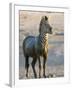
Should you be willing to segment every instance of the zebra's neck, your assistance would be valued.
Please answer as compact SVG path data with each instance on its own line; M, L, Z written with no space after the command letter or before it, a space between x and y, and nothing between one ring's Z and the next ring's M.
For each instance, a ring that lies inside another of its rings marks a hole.
M48 33L40 33L39 36L39 42L43 49L46 45L47 48L48 44Z

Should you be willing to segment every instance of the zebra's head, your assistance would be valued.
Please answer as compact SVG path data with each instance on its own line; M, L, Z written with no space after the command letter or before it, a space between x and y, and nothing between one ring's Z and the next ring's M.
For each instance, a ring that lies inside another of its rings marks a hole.
M47 33L52 34L52 27L50 25L48 21L48 17L47 16L43 16L40 22L40 26L39 31L41 33Z

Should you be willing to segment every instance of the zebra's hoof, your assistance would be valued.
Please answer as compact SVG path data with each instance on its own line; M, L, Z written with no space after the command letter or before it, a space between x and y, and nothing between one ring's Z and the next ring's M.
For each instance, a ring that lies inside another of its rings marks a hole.
M41 75L39 75L39 78L41 78Z
M28 78L28 74L26 74L26 78Z
M37 78L37 75L35 75L35 78Z
M44 78L46 78L46 75L43 75Z

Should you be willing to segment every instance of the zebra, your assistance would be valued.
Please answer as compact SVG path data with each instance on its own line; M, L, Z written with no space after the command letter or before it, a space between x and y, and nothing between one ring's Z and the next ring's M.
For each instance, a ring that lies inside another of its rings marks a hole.
M45 66L47 58L48 52L48 33L51 34L52 34L52 28L48 22L48 17L46 16L42 16L39 27L39 35L37 37L33 36L27 36L23 41L23 51L25 58L25 65L26 73L26 77L28 77L29 62L29 57L32 57L33 58L32 63L31 63L34 74L34 77L37 78L36 70L35 69L35 65L38 58L39 64L39 77L41 77L41 64L40 57L43 57L43 77L46 77L45 72Z

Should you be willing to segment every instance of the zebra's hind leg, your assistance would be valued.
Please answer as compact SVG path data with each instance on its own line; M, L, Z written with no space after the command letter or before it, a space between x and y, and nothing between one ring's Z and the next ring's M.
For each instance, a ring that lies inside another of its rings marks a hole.
M35 58L33 58L33 60L31 64L32 64L32 68L34 73L35 78L37 78L36 69L35 71L35 66L37 59Z
M25 65L26 73L26 77L28 77L28 73L29 63L28 58L30 57L26 56L25 59Z
M40 57L38 58L39 62L39 78L41 78L41 64Z

